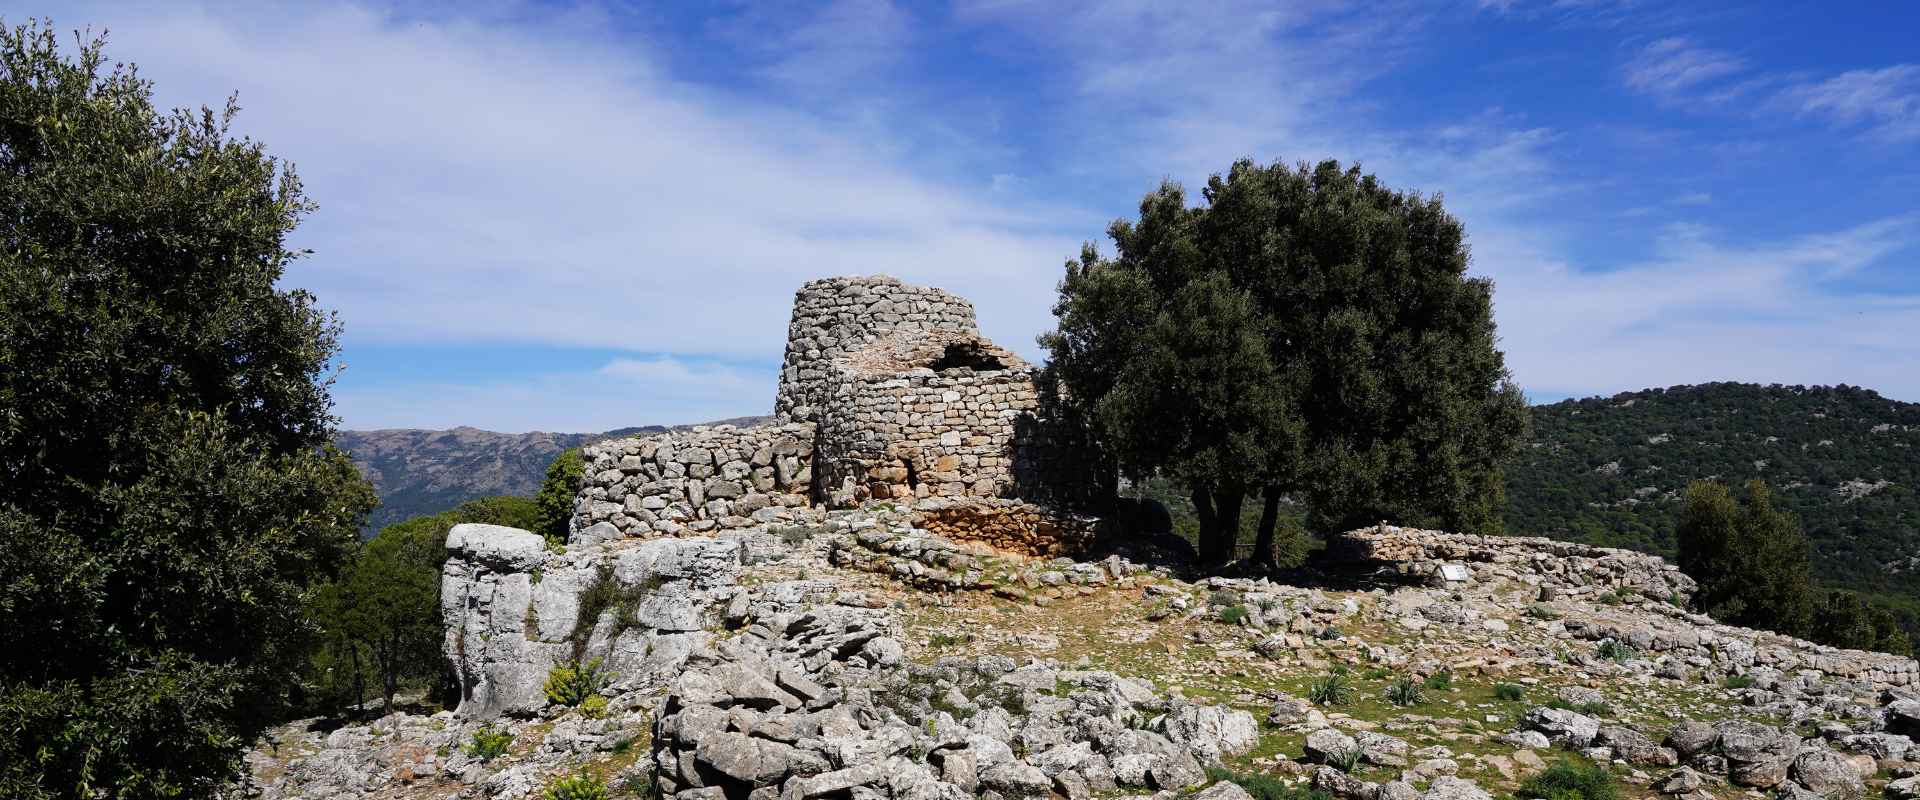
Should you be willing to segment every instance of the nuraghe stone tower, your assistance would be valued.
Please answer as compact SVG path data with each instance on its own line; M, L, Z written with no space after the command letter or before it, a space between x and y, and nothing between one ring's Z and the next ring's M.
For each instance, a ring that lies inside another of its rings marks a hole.
M595 538L698 534L808 516L873 500L912 507L918 525L946 536L1036 555L1063 555L1091 548L1114 497L1114 471L1100 453L1085 420L1046 369L1026 362L978 334L972 304L940 289L907 285L889 275L840 277L809 282L797 292L784 365L775 401L776 423L762 428L697 428L690 432L608 442L590 448L573 530L596 531Z

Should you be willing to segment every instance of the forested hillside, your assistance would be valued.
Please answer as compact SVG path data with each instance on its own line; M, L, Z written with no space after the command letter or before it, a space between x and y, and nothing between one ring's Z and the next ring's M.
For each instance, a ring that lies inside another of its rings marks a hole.
M1567 401L1534 407L1532 439L1506 471L1508 503L1505 519L1509 532L1642 550L1672 557L1681 508L1679 493L1691 480L1714 479L1736 487L1755 477L1775 491L1774 504L1796 516L1814 543L1816 576L1827 587L1853 589L1911 613L1920 594L1920 451L1920 404L1893 401L1856 386L1816 387L1714 383Z

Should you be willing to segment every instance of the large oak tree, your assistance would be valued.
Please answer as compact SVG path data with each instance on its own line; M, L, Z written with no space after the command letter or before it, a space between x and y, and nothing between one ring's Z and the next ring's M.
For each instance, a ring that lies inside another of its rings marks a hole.
M1231 559L1243 500L1255 491L1265 497L1255 560L1272 563L1276 505L1286 495L1306 500L1309 527L1327 533L1382 521L1480 533L1501 532L1501 462L1525 437L1528 410L1497 349L1490 281L1465 275L1469 260L1463 225L1435 197L1388 189L1373 176L1337 163L1262 166L1244 159L1208 181L1200 206L1189 206L1182 186L1166 181L1142 200L1138 221L1118 220L1108 229L1117 255L1103 259L1091 243L1068 264L1056 307L1059 329L1039 338L1071 392L1088 405L1125 471L1136 477L1164 472L1188 486L1202 523L1201 557L1215 563Z
M235 110L157 113L146 81L104 59L98 39L63 57L50 25L0 30L0 795L19 797L205 797L238 774L240 749L281 713L311 642L302 607L354 548L358 529L377 500L348 458L330 446L333 420L324 379L340 328L306 293L275 288L294 252L282 240L310 207L292 170L226 130Z

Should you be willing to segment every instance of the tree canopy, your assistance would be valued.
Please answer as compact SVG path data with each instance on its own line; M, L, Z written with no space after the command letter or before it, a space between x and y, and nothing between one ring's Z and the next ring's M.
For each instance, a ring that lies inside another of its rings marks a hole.
M1678 565L1700 584L1693 601L1704 610L1725 622L1803 637L1809 634L1817 598L1808 558L1810 550L1809 541L1793 519L1772 507L1766 486L1755 479L1745 485L1743 498L1736 499L1726 485L1705 481L1693 483L1685 491L1685 519L1678 532Z
M1055 310L1059 329L1039 338L1072 394L1085 402L1130 478L1162 473L1189 487L1202 524L1202 558L1216 563L1231 557L1243 497L1255 490L1266 499L1255 559L1273 561L1272 531L1281 497L1298 494L1307 504L1309 528L1327 533L1384 520L1480 533L1500 532L1503 498L1500 462L1514 451L1526 430L1527 410L1496 346L1489 281L1464 275L1469 261L1463 225L1443 209L1439 198L1388 189L1373 176L1337 163L1261 166L1244 159L1208 181L1201 206L1188 207L1183 187L1166 181L1141 201L1138 221L1118 220L1108 228L1117 255L1105 260L1091 243L1067 265Z
M301 613L317 582L329 579L356 544L356 531L378 500L344 454L332 448L326 373L340 328L305 292L274 288L291 258L283 239L310 207L292 170L227 130L236 110L157 113L148 86L130 68L108 67L97 39L64 58L50 26L0 29L0 795L23 797L206 797L238 771L240 749L283 710L314 632Z

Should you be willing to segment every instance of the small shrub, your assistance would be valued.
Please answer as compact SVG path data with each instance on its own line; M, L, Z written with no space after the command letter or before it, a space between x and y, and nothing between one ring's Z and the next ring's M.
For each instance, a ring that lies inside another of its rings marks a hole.
M1754 685L1756 679L1749 677L1729 677L1724 680L1722 685L1728 689L1741 689L1748 688Z
M1242 788L1255 800L1289 800L1289 793L1286 786L1273 778L1269 773L1255 773L1248 775L1233 775L1229 780Z
M1335 755L1332 765L1344 773L1352 774L1364 755L1364 749L1360 747L1355 747Z
M604 695L596 693L585 698L578 706L578 711L585 717L589 719L602 719L606 714L609 699Z
M1566 701L1555 698L1546 702L1545 707L1563 710L1573 711L1577 710L1576 706Z
M1346 705L1354 702L1355 690L1346 683L1342 676L1336 674L1326 676L1311 682L1306 691L1307 699L1318 705Z
M1425 689L1432 690L1443 690L1450 687L1453 681L1453 673L1449 670L1445 670L1429 676L1422 682Z
M616 754L624 754L630 751L635 743L633 738L629 737L616 740L612 747L612 752Z
M1616 593L1608 593L1599 598L1602 603L1608 605L1618 605L1622 603L1622 597Z
M780 534L783 540L790 546L798 547L804 544L810 538L810 532L806 527L788 527Z
M1561 617L1560 613L1550 606L1542 604L1534 604L1527 606L1526 615L1533 618L1543 620L1555 620Z
M479 760L484 763L507 754L515 737L508 731L494 729L491 723L486 723L476 730L470 742L465 748L466 755Z
M1398 706L1411 706L1424 702L1426 698L1422 684L1409 677L1404 677L1386 689L1385 696L1388 701Z
M1208 606L1234 606L1240 604L1240 596L1233 592L1221 590L1212 593L1208 600Z
M1638 595L1642 591L1637 587L1621 587L1615 590L1617 594L1623 597L1630 595Z
M609 676L599 670L601 659L597 658L583 665L576 660L560 665L557 661L549 673L543 688L549 702L569 706L577 706L606 686Z
M1493 689L1493 694L1497 699L1509 702L1516 702L1522 699L1524 695L1524 689L1518 685L1508 684L1498 684Z
M650 798L652 786L650 778L646 772L638 770L624 774L624 779L630 793L639 798Z
M1637 651L1630 646L1616 640L1607 640L1596 647L1594 653L1597 657L1617 661L1622 661L1632 658L1637 655Z
M1337 640L1343 638L1344 634L1336 628L1330 626L1320 631L1319 638L1323 640Z
M1581 713L1589 716L1602 717L1612 716L1612 710L1609 704L1602 702L1589 702L1578 705L1576 710Z
M963 639L960 637L944 634L934 634L929 641L929 647L934 648L941 648L953 646L962 643Z
M597 775L589 775L583 764L580 774L576 777L563 777L548 786L543 792L544 800L607 800L609 794L607 784Z
M1242 605L1235 605L1223 610L1220 614L1221 622L1230 625L1238 625L1248 614L1248 610Z
M1330 666L1328 671L1334 675L1345 677L1351 675L1351 670L1346 664L1336 664Z
M1391 676L1392 672L1388 669L1381 668L1368 670L1363 673L1362 678L1366 680L1376 680Z
M1615 778L1608 770L1596 765L1577 765L1566 759L1556 761L1545 770L1525 779L1518 793L1521 797L1545 800L1620 800L1621 791Z

